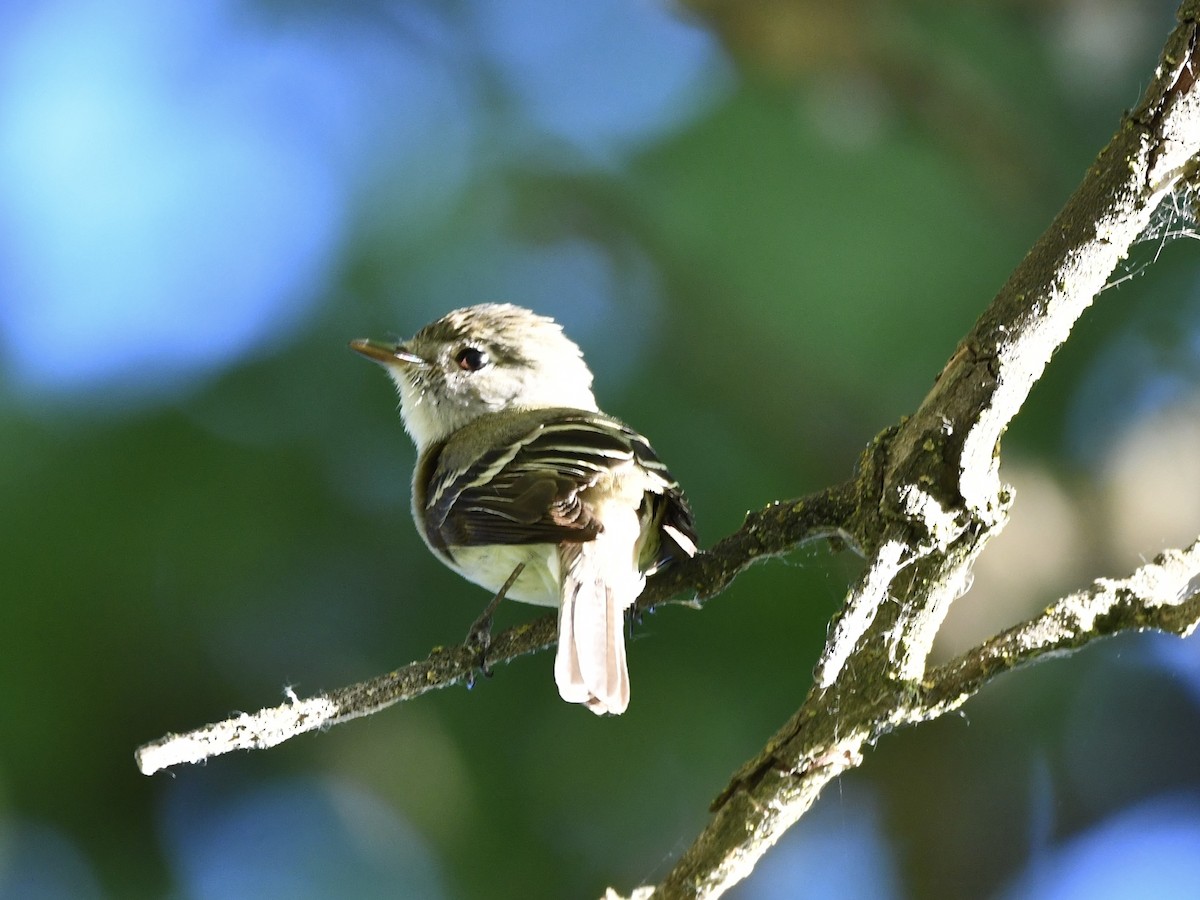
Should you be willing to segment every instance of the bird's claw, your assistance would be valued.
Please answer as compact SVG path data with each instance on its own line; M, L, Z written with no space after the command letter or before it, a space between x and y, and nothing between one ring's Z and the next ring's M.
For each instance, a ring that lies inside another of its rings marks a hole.
M492 642L493 617L496 609L525 567L524 562L518 563L509 577L470 628L463 645L474 657L475 665L467 680L468 690L474 686L475 668L488 678L492 677L492 671L487 661L487 654Z

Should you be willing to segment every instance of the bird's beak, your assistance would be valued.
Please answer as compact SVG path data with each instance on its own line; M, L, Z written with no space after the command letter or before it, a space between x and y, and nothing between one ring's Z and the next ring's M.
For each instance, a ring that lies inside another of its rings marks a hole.
M427 361L423 358L406 350L401 344L392 344L366 339L356 339L349 343L350 348L356 352L382 365L392 365L398 363L402 365L426 365Z

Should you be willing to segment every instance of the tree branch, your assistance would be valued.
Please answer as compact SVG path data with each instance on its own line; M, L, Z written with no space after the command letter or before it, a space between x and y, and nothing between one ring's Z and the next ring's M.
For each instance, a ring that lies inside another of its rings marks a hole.
M999 440L1057 349L1148 224L1156 207L1195 167L1200 144L1200 95L1195 86L1198 2L1186 0L1141 104L1124 122L1061 211L956 350L916 413L876 441L870 462L879 476L878 507L871 511L860 494L855 533L871 556L833 626L816 668L813 687L802 706L755 757L744 764L714 803L710 823L653 893L666 898L717 897L752 871L758 860L809 807L827 782L861 762L863 747L896 726L919 721L962 701L981 684L959 679L960 692L937 707L920 704L923 690L948 689L954 680L924 682L928 653L951 603L967 589L974 560L1006 521L1012 493L999 480ZM1084 630L1081 619L1057 649L1084 644L1105 632ZM980 658L980 665L1011 658L1014 665L1025 656L997 645ZM1134 621L1157 622L1149 606L1130 613Z
M772 739L762 753L736 773L729 786L713 803L714 819L653 894L636 895L668 898L715 897L749 874L762 853L815 802L825 784L862 762L864 748L896 727L928 721L958 707L990 681L1008 671L1047 657L1066 655L1097 640L1123 632L1155 629L1187 637L1200 623L1200 538L1183 551L1168 551L1124 580L1098 579L1090 589L1066 596L1037 616L932 671L922 686L876 683L870 677L844 678L825 693L815 688L803 707Z

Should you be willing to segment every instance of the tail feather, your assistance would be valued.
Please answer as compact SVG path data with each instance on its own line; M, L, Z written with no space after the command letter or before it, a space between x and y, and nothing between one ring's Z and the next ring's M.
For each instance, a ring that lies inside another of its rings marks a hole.
M581 671L579 656L575 646L575 621L574 610L576 602L576 592L564 595L559 611L558 645L555 661L555 679L562 699L571 703L587 703L590 696Z
M563 581L555 675L560 694L565 701L585 704L596 714L620 714L627 709L630 693L624 635L624 611L634 602L644 586L644 577L636 567L636 546L641 527L635 510L623 509L616 515L606 515L604 531L590 542L563 545L559 550Z

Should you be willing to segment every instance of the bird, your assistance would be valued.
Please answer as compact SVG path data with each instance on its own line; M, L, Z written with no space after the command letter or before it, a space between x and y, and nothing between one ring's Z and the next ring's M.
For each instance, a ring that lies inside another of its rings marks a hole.
M384 367L398 391L401 419L418 452L412 480L412 516L425 545L445 565L495 595L471 634L487 642L491 611L503 597L558 609L554 675L560 697L600 715L624 713L630 694L623 618L642 591L648 576L669 562L698 553L694 517L681 487L641 434L600 411L592 390L593 377L579 348L553 319L509 303L486 303L454 310L403 341L351 340L351 349Z

